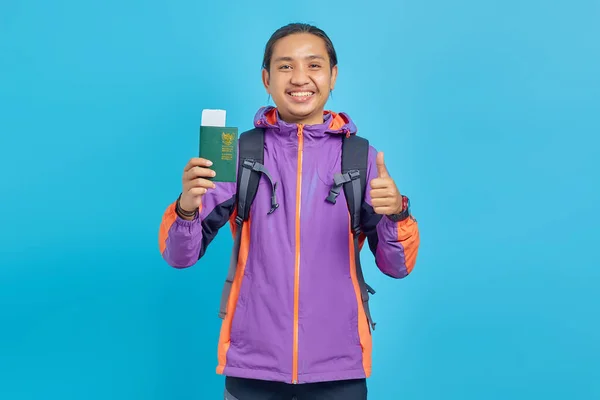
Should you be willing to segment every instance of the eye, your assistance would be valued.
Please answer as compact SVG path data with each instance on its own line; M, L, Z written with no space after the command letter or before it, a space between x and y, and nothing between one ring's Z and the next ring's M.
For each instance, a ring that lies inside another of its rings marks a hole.
M310 68L315 68L317 69L321 67L319 64L312 64L311 63Z
M291 68L291 66L289 65L282 65L277 69L282 70L283 70Z

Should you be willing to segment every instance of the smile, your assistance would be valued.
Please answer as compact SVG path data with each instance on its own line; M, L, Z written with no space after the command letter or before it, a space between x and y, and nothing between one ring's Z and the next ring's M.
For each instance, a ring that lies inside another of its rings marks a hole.
M288 92L287 94L292 97L295 101L305 101L309 99L315 95L315 92L309 91L298 91L294 92Z

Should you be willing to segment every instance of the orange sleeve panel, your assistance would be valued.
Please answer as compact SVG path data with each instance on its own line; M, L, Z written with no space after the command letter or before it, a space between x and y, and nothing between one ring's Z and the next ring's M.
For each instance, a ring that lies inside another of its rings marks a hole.
M416 263L417 256L420 243L420 234L417 222L412 216L405 220L397 223L397 233L398 231L397 240L403 249L404 255L404 262L407 275L411 273Z

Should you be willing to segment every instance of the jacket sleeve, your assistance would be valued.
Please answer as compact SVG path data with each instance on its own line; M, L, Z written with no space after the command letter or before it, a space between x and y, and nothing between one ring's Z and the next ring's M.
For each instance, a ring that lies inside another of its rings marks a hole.
M186 220L179 217L175 212L176 200L165 209L159 229L159 249L162 256L169 265L176 268L185 268L194 265L205 253L209 245L217 234L219 229L228 222L235 208L235 183L228 183L216 182L216 189L210 190L203 197L200 211L193 220Z
M415 266L420 242L418 223L412 215L402 221L394 222L389 217L381 215L375 213L371 203L370 188L370 181L377 177L376 155L377 151L370 146L368 161L368 172L367 185L361 219L363 226L364 237L368 240L369 247L374 256L377 267L385 274L394 278L403 278L410 274ZM400 184L396 179L396 185Z

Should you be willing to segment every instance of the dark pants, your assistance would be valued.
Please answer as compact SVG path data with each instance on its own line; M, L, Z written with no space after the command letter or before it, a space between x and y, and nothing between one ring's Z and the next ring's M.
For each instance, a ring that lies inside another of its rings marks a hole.
M338 381L292 385L285 383L226 377L225 384L225 400L367 400L367 387L365 379Z

